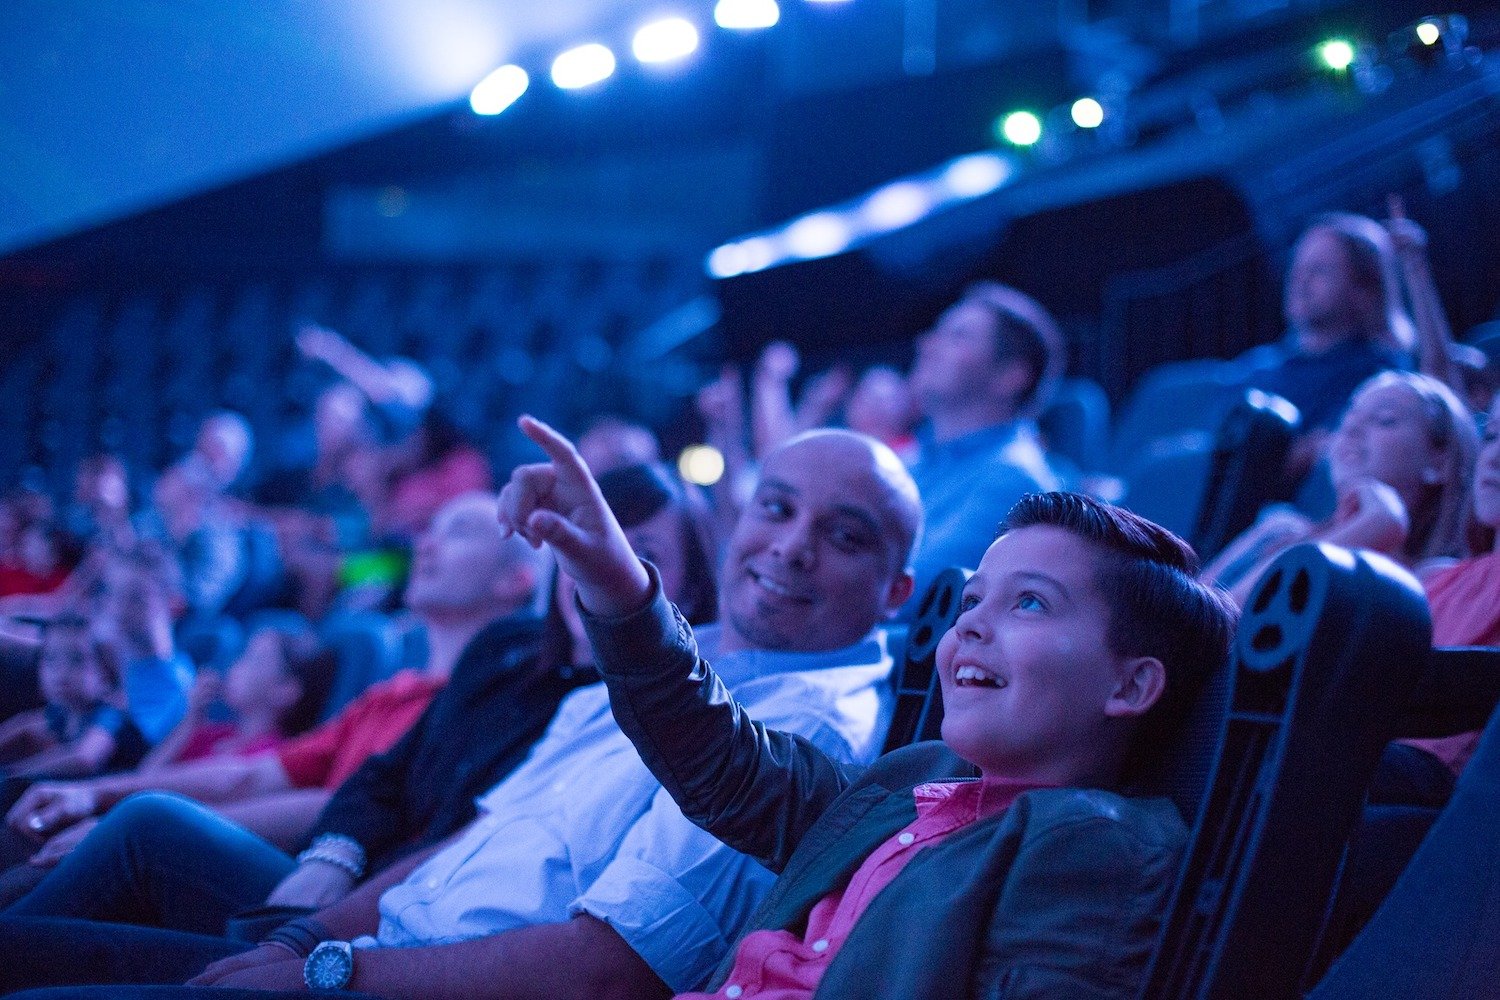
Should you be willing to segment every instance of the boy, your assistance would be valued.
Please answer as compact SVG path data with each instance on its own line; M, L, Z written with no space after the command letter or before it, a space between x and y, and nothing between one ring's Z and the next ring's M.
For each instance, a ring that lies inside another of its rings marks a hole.
M1206 675L1225 661L1235 618L1231 604L1194 580L1197 558L1176 536L1123 510L1070 494L1037 494L1019 502L964 591L962 613L939 647L938 663L946 710L942 744L922 744L888 755L865 772L836 764L800 739L763 728L744 713L697 654L690 629L661 597L653 574L633 556L571 444L544 425L523 418L522 427L553 459L547 474L519 472L501 496L501 525L535 544L547 542L574 580L617 721L686 816L781 876L713 983L714 995L734 999L861 995L894 996L1133 997L1150 956L1187 836L1182 819L1166 800L1131 799L1115 793L1176 728Z

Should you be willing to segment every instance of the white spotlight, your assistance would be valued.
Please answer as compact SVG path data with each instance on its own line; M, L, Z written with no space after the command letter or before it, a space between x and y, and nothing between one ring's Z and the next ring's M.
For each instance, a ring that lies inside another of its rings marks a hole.
M954 196L964 198L975 198L992 192L1000 188L1009 178L1013 169L1009 161L997 154L980 153L962 157L951 162L943 171L941 177L942 183Z
M708 272L712 277L722 279L738 276L747 270L748 256L738 243L729 243L719 247L710 253L707 263Z
M850 228L844 218L837 213L824 211L808 215L790 224L784 232L785 245L792 256L804 259L811 259L832 256L848 248L852 238Z
M679 472L685 480L701 486L712 486L721 479L725 471L725 458L715 447L705 444L687 446L680 454L678 464Z
M867 199L862 207L862 216L870 227L877 230L893 230L907 225L919 219L931 209L933 200L927 185L911 181L903 181L890 184L876 191Z
M699 46L699 32L691 22L679 17L670 17L650 23L638 30L633 39L632 50L636 59L643 64L661 64L679 60L691 55Z
M769 28L777 24L780 17L780 11L776 0L719 0L714 11L715 22L720 28L744 30Z
M1071 118L1079 128L1090 129L1099 127L1104 122L1104 110L1100 102L1091 97L1083 97L1074 102L1071 109Z
M551 76L555 85L562 89L580 89L603 81L614 74L616 67L616 59L612 51L602 44L590 43L567 50L556 57L552 65Z
M498 115L509 107L524 94L529 85L529 76L523 68L510 64L498 68L486 76L472 90L470 100L471 108L476 114L488 116Z

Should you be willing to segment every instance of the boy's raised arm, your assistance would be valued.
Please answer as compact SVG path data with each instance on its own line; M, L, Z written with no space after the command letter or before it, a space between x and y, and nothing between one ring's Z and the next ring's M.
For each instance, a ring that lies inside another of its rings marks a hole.
M588 611L599 616L620 616L642 608L651 597L652 588L649 576L604 500L598 486L573 444L546 424L525 415L518 421L522 431L548 454L550 462L517 467L499 496L499 522L505 534L517 534L536 548L545 543L551 546L560 566L577 584L579 600Z

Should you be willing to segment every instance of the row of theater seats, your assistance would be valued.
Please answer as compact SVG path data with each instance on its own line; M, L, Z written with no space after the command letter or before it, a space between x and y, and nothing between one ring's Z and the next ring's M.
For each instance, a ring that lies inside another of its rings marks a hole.
M1135 793L1170 797L1193 823L1190 844L1141 1000L1296 1000L1351 1000L1356 997L1483 997L1500 995L1500 861L1492 850L1500 803L1500 648L1433 649L1426 599L1412 576L1384 558L1321 545L1302 545L1286 552L1264 573L1244 613L1230 664L1209 682L1162 769L1133 776ZM1385 746L1395 737L1452 735L1488 727L1457 791L1370 920L1350 924L1343 898L1360 890L1349 852L1374 836L1365 798ZM929 588L910 627L896 683L897 703L885 750L939 735L943 710L934 666L937 641L955 618L968 571L950 568Z
M1118 478L1118 502L1188 538L1206 561L1252 521L1256 511L1269 502L1288 499L1282 483L1264 470L1281 468L1299 419L1295 407L1274 397L1243 388L1240 370L1230 362L1208 360L1168 363L1148 373L1134 389L1111 433L1108 401L1098 384L1082 379L1067 380L1039 421L1051 447L1082 470L1104 472Z
M460 425L481 437L519 405L576 406L581 414L623 405L596 376L617 367L628 339L702 291L704 280L696 258L618 261L529 262L475 266L330 267L324 271L75 296L54 303L54 318L43 336L0 366L0 481L14 481L20 468L35 467L63 475L82 456L102 448L120 451L136 467L157 469L187 444L205 411L222 405L245 412L263 441L275 441L309 410L317 374L299 364L292 339L300 323L314 321L339 330L372 354L410 356L427 366Z

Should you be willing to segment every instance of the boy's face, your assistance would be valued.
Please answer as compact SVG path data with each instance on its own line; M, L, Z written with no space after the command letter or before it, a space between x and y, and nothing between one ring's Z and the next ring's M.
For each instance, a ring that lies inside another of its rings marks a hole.
M943 738L950 748L990 776L1070 785L1090 778L1099 770L1100 755L1119 743L1119 718L1142 714L1159 693L1137 691L1139 661L1116 655L1107 642L1110 609L1096 583L1096 552L1092 544L1059 527L1040 525L1012 530L991 545L964 591L960 618L940 642L937 659L944 701Z

